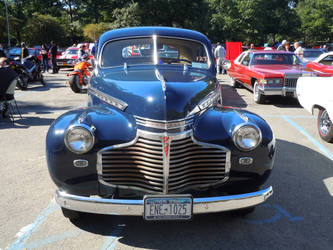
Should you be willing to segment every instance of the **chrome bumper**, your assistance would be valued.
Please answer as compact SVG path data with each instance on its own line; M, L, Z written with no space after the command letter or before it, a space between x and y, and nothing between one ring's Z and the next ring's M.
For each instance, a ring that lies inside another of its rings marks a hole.
M258 86L260 92L266 96L273 95L290 96L297 97L296 92L296 88L288 87L269 87L261 85Z
M62 207L77 211L92 213L114 215L124 215L143 216L144 208L143 200L133 200L113 199L109 199L79 196L68 194L66 192L58 190L56 193L56 202ZM273 190L271 186L265 189L255 192L236 195L204 198L193 198L193 214L209 213L226 211L243 208L254 206L264 202L273 194Z

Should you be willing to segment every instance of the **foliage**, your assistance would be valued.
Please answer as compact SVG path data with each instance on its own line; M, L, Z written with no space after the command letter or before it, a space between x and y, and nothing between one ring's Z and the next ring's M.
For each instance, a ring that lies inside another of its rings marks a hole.
M275 43L283 39L294 40L303 40L309 42L333 40L333 0L181 0L50 0L5 0L8 4L8 9L12 44L23 41L31 45L51 40L56 40L62 46L87 40L92 41L106 30L122 27L139 26L149 26L154 25L187 28L197 30L207 35L213 42L222 41L240 41L261 45L266 42ZM7 35L4 2L0 0L0 42L7 43Z
M44 43L48 43L52 40L58 43L64 39L65 34L64 29L58 19L49 15L45 15L36 13L34 13L24 28L24 40L29 42L30 45L34 45L38 44L40 45Z

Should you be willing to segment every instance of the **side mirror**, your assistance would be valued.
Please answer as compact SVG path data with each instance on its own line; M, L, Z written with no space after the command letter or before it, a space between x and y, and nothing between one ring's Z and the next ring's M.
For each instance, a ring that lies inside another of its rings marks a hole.
M228 70L231 68L231 62L229 60L225 60L222 65L223 69Z

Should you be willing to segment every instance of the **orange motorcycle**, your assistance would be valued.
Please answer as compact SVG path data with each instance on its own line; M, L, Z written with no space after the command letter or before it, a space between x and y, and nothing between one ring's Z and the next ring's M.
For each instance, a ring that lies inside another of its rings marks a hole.
M85 60L77 62L74 66L74 71L68 74L69 78L68 82L67 82L70 86L73 92L78 93L86 93L87 89L88 81L90 77L90 69L89 69L92 65L86 60Z

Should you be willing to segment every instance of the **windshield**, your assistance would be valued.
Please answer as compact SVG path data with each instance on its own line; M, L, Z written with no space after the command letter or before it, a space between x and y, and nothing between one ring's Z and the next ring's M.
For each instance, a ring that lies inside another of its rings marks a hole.
M304 55L302 55L306 58L315 58L322 54L323 52L319 50L317 51L304 51Z
M158 64L181 65L185 64L192 67L199 68L209 68L209 62L205 47L200 42L189 40L174 38L157 37L156 39L152 37L146 38L125 39L113 41L106 44L102 52L101 61L101 67L111 67L122 66L126 63L128 65Z
M66 50L66 55L76 55L78 52L78 50Z
M301 62L296 55L290 54L278 54L274 53L268 54L263 54L259 53L261 54L254 54L252 59L251 61L251 65L270 65L274 64L281 65L299 65L302 63Z

